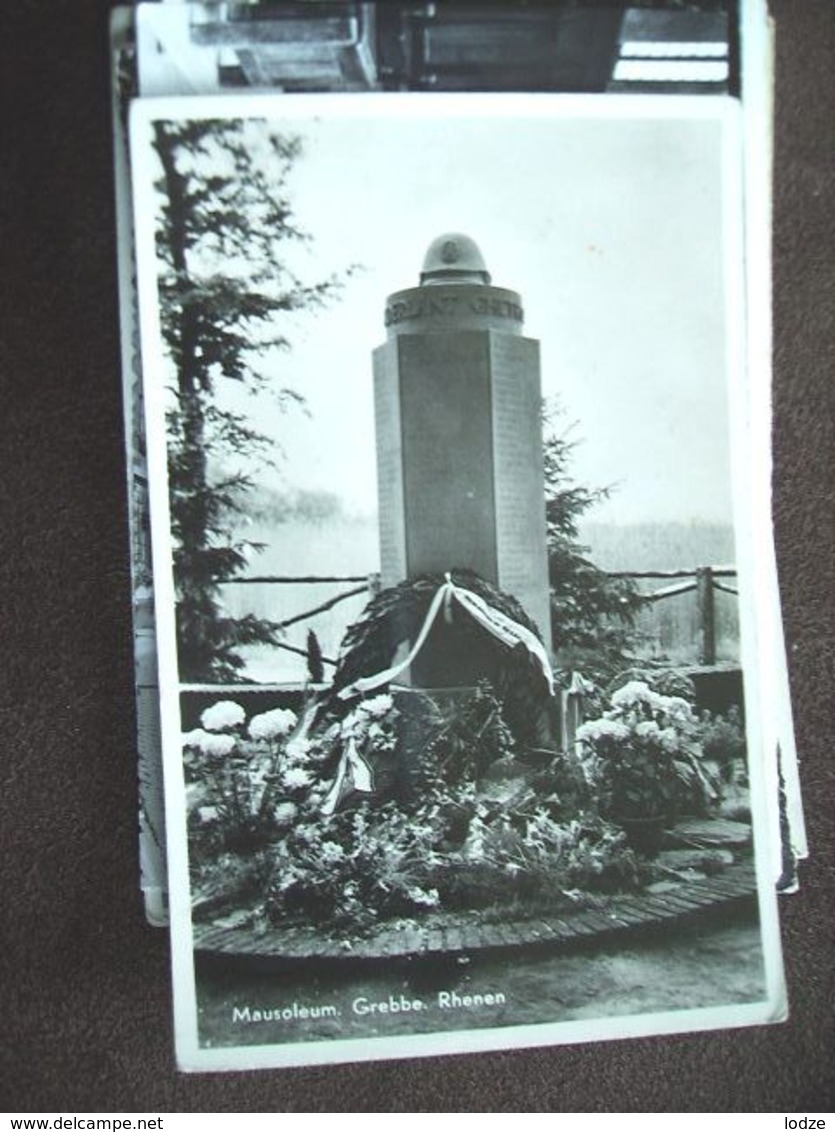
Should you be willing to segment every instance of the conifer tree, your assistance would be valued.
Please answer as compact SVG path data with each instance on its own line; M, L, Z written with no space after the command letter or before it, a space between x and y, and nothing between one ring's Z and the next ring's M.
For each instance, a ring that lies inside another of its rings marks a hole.
M544 470L546 501L546 528L553 648L561 653L567 667L581 667L587 675L606 679L628 661L628 650L635 614L640 604L640 598L633 583L625 579L612 578L589 560L589 548L581 544L579 523L587 511L610 496L612 488L583 486L575 483L570 472L571 456L576 443L570 437L570 430L555 431L555 420L561 410L550 407L544 415Z
M271 130L264 121L199 120L155 123L154 144L160 167L157 248L161 266L158 280L162 335L173 372L173 405L167 417L169 474L181 678L191 682L234 678L243 665L238 649L249 643L276 642L280 630L276 624L253 616L233 619L223 611L219 587L241 573L255 545L233 534L258 460L269 462L276 441L262 433L245 414L226 407L220 394L223 382L234 382L276 398L282 407L303 402L303 394L273 381L276 352L289 349L287 315L320 307L336 294L341 280L332 277L311 283L300 279L290 267L291 249L311 239L296 225L288 187L289 174L302 152L300 139Z

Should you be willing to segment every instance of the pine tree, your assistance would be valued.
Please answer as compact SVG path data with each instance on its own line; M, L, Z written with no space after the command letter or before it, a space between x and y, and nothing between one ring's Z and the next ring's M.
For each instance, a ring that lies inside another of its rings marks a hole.
M272 394L283 408L304 401L298 390L270 386L269 354L290 348L285 316L293 312L316 309L333 297L342 282L333 277L312 283L301 281L288 266L291 248L311 238L297 227L288 190L288 176L302 152L300 139L274 131L261 121L205 120L155 123L154 144L160 166L157 247L161 267L158 281L163 341L174 372L172 408L167 417L169 476L181 678L192 682L234 678L243 665L238 650L242 645L277 641L278 625L252 616L234 620L225 614L220 600L220 585L241 574L255 545L235 535L235 516L243 510L257 461L268 462L276 441L255 428L246 415L224 407L219 392L224 381L242 383L252 390Z
M625 579L612 578L588 560L589 549L580 542L579 522L587 511L610 496L611 487L584 487L575 483L570 472L571 457L576 444L570 437L570 430L555 431L555 420L561 411L550 407L544 414L544 470L546 501L546 527L553 647L562 655L567 667L581 667L588 676L605 679L626 663L630 636L640 599L633 584Z

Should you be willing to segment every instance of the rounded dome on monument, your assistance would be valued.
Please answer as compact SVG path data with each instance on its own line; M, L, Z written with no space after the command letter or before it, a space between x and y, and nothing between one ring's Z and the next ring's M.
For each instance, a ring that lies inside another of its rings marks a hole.
M420 285L447 284L460 283L490 285L491 278L478 245L471 237L460 233L447 233L438 237L432 242L427 251L420 276Z

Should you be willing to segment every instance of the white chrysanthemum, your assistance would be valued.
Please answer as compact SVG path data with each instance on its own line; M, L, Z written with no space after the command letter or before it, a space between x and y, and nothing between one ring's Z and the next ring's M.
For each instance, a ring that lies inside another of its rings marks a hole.
M229 735L216 734L200 729L196 729L183 735L182 740L184 748L195 748L208 755L221 757L231 754L235 747L236 741L234 737Z
M310 774L300 767L291 767L283 773L283 782L287 789L291 789L302 788L310 785L311 779Z
M428 889L424 889L418 886L414 886L408 889L408 896L416 905L427 907L436 907L441 902L437 888Z
M587 722L578 728L576 734L578 740L594 743L603 739L610 739L618 741L626 740L629 736L629 728L623 723L619 721L601 718Z
M202 745L202 749L206 754L217 757L224 757L229 755L234 751L236 744L236 739L232 736L220 734L210 734L207 742L205 739Z
M186 808L189 813L196 810L203 805L208 794L206 786L201 783L188 783L185 788Z
M297 738L288 743L285 749L285 754L288 765L292 765L303 764L307 762L310 756L311 744L308 740Z
M684 699L680 697L667 697L666 701L665 711L671 720L681 723L686 724L695 722L695 717L691 705Z
M679 747L679 736L677 731L671 726L660 731L659 738L662 748L667 752L672 754L677 752Z
M281 802L275 806L274 813L275 821L280 825L290 824L296 817L298 813L298 808L295 803L289 802Z
M345 855L345 849L335 841L323 841L320 847L320 855L322 860L325 864L339 862Z
M383 717L392 709L393 703L393 697L389 694L380 694L370 699L362 701L358 706L358 710L373 718L378 719Z
M245 712L241 706L233 701L219 701L205 710L201 716L201 724L207 731L218 732L233 728L242 725L245 720Z
M659 738L660 734L660 730L657 723L653 721L644 721L637 724L635 730L637 735L642 738L653 739Z
M652 695L647 684L642 681L629 681L611 695L611 702L614 708L625 708L641 702L646 702Z
M250 737L257 740L262 739L266 740L286 737L296 725L298 716L291 710L278 708L256 715L250 721L248 728L248 733Z

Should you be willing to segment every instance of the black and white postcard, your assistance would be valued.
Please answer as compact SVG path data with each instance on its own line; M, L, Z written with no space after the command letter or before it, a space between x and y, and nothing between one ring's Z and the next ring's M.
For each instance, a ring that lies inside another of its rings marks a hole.
M772 661L761 677L768 685L760 718L764 743L779 759L771 778L780 795L780 846L775 842L774 875L782 892L797 887L796 860L807 855L771 529L770 500L770 128L770 34L764 5L754 1L737 14L719 0L686 12L663 2L630 11L620 20L587 7L473 10L451 2L442 7L362 4L213 6L201 3L143 4L113 12L114 111L126 442L131 518L139 762L142 882L149 920L166 922L167 871L165 862L162 781L144 425L126 122L132 96L232 93L249 98L255 91L419 91L433 96L440 89L588 91L613 97L689 93L706 98L726 91L742 95L745 208L748 403L747 416L755 459L753 484L757 586L762 602L760 653ZM765 619L766 604L771 605L771 631Z
M231 1069L458 1052L767 1023L786 1017L775 895L776 766L760 721L767 711L760 624L772 615L754 570L755 497L747 413L740 110L726 98L339 94L138 101L132 109L131 135L165 783L177 1054L185 1070Z

